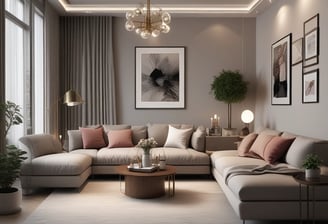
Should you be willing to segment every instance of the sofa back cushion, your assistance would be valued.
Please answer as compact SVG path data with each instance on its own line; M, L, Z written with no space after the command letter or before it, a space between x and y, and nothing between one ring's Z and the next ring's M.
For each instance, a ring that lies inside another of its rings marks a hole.
M168 131L168 124L148 124L148 138L153 137L157 143L157 147L163 147L165 143L167 137Z
M147 126L137 125L133 126L131 126L132 134L132 141L134 145L137 145L140 140L142 139L146 139L147 137Z
M109 130L108 133L108 142L109 140L108 148L121 147L131 147L133 146L132 139L132 133L131 129L125 129L121 130Z
M62 152L62 146L59 140L54 137L53 135L47 134L36 134L34 135L27 135L19 139L22 150L27 151L28 155L31 159L44 155L58 153Z
M197 151L201 152L205 152L205 140L206 132L205 127L201 126L200 126L192 133L191 140L191 147Z
M301 168L304 160L307 154L313 153L318 155L321 160L323 161L323 165L327 166L328 164L328 141L324 140L317 139L309 137L300 136L296 136L296 137L294 141L291 145L286 155L286 162L291 165L296 167Z
M83 147L82 134L80 130L68 130L68 151L72 151L76 149L82 149Z

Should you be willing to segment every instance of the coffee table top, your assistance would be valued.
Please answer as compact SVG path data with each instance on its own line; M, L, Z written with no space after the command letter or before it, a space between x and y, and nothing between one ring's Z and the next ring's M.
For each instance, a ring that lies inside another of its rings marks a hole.
M115 168L118 174L126 176L135 176L146 177L165 176L172 175L176 173L176 169L175 167L170 165L166 165L166 169L153 172L148 172L150 173L143 172L129 171L127 167L127 165L120 165Z

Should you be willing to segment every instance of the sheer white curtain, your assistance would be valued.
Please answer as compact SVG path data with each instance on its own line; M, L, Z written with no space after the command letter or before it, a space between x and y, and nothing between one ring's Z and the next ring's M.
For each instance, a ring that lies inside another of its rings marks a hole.
M67 130L76 129L80 126L99 124L116 124L115 81L113 59L112 34L112 18L107 16L87 17L78 17L60 17L60 62L61 94L63 95L67 90L72 89L80 93L85 102L84 104L74 107L68 107L61 105L61 131L64 137Z
M23 109L24 101L24 94L25 86L24 88L25 78L25 72L24 53L24 30L19 26L6 18L5 27L6 27L5 34L5 40L6 44L5 49L5 56L6 60L5 69L6 77L5 90L6 100L12 101L18 105ZM24 124L12 126L7 136L7 144L16 144L19 138L24 135Z

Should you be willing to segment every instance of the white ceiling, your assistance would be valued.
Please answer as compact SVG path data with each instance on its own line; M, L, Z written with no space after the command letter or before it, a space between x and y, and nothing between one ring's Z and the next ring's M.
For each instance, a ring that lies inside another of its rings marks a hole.
M151 7L158 7L170 13L174 17L218 17L222 16L241 17L254 17L265 10L271 5L273 0L151 0ZM126 12L147 3L147 0L48 0L57 10L61 14L86 15L101 15L124 16Z

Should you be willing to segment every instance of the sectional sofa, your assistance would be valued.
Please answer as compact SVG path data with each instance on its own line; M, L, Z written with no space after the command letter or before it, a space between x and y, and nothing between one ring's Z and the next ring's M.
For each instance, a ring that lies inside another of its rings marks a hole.
M131 163L141 152L135 146L141 138L154 137L158 143L157 147L152 149L152 155L156 157L165 154L167 164L176 165L178 174L207 174L211 172L222 189L235 212L243 220L296 220L300 218L299 199L299 185L295 180L293 176L303 172L301 165L306 155L310 153L317 153L323 161L322 174L328 175L328 142L326 141L275 130L265 129L256 133L251 133L242 140L237 150L217 151L209 154L205 152L205 135L203 127L194 128L190 125L150 124L146 126L114 125L105 125L84 129L68 131L68 144L67 149L63 151L60 142L51 135L35 135L25 136L20 139L22 149L28 152L29 159L23 164L21 174L21 182L24 193L29 193L36 187L68 187L79 188L91 174L116 174L114 166ZM325 210L328 206L328 186L316 186L314 190L316 202L315 207L316 219L328 220L328 214ZM302 203L302 219L306 214L306 203ZM305 201L306 197L305 190L303 185L301 200ZM97 136L87 131L96 131L102 134ZM314 195L310 193L311 201ZM87 140L85 136L92 137Z
M205 152L205 130L201 126L196 128L192 125L178 124L149 124L144 126L118 125L100 125L68 131L68 141L67 148L63 150L63 148L59 140L48 134L28 135L19 139L21 149L27 152L28 158L24 163L21 170L21 182L24 194L30 194L35 188L44 187L56 187L79 188L87 180L90 175L97 175L116 174L115 167L124 164L128 165L142 155L142 149L134 147L143 138L153 137L158 143L156 147L152 149L151 154L153 158L165 157L167 164L176 166L177 174L210 174L210 161L209 157Z
M302 171L302 164L304 159L307 154L312 153L318 154L323 161L322 174L328 175L327 171L328 159L328 142L323 140L316 139L279 131L267 129L251 134L243 139L237 150L216 151L211 155L212 169L213 175L221 187L235 212L243 220L298 220L300 217L300 205L299 201L300 197L299 185L295 180L293 176ZM328 186L317 186L314 188L315 196L315 218L319 220L328 220ZM302 203L302 217L305 218L306 214L306 203ZM302 200L306 201L306 191L305 186L302 186ZM314 194L310 188L310 201ZM312 202L311 204L310 217L312 217Z

